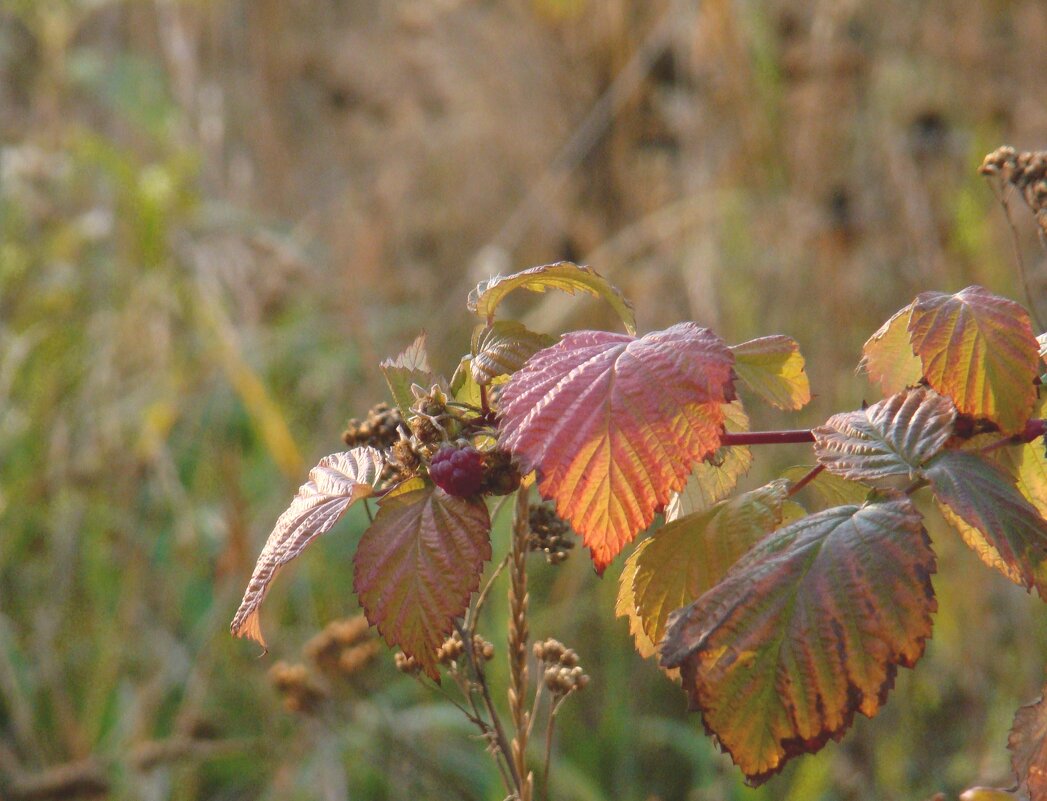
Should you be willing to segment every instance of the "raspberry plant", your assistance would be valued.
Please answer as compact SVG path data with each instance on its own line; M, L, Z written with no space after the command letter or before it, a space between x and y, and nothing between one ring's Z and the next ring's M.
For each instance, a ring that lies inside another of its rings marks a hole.
M401 670L434 681L448 675L462 691L461 709L481 731L498 763L510 798L548 797L545 779L536 784L528 741L543 692L549 693L547 739L561 703L589 682L574 652L554 640L537 642L532 652L543 681L529 694L527 553L542 550L552 564L567 555L567 524L580 535L599 574L661 516L665 522L630 550L622 576L616 613L627 618L638 649L678 681L710 734L755 786L769 779L790 760L842 737L857 713L874 716L885 702L899 667L914 667L932 631L936 559L917 500L929 496L952 528L986 565L1047 600L1047 474L1041 382L1047 338L1037 338L1025 307L973 285L957 293L925 292L888 320L864 345L860 366L884 397L866 407L834 415L813 430L750 431L744 403L754 398L786 411L804 407L811 395L798 343L780 334L730 346L712 331L689 321L639 336L630 303L594 270L562 261L480 283L467 302L481 322L450 381L432 371L422 336L398 358L381 364L397 408L379 407L345 433L350 450L322 459L269 535L231 629L264 645L258 615L275 572L336 523L352 504L377 498L378 510L355 555L354 585L367 619L398 653ZM492 558L490 498L515 495L512 544L491 580L508 567L510 588L509 727L502 721L484 670L494 651L474 630L492 583L479 590L485 563ZM626 332L574 331L556 338L498 318L500 303L511 291L587 292L604 299L619 313ZM1043 701L1019 711L1011 739L1018 793L1046 799L1047 711ZM753 461L752 446L811 442L814 462L748 492L731 494ZM554 506L531 505L535 492Z

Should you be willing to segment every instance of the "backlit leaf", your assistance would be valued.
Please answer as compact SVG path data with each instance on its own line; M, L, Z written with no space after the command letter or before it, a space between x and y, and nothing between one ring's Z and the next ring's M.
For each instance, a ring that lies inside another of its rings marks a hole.
M711 458L696 465L682 490L674 494L666 508L665 517L667 522L708 508L731 493L740 478L750 470L753 459L749 446L726 446L720 448ZM723 406L725 418L725 430L730 433L749 431L749 420L740 401L736 400Z
M405 420L411 414L410 409L415 400L411 387L413 383L427 389L435 382L429 362L426 347L426 335L423 331L396 359L388 359L381 362L380 366L385 376L394 400Z
M436 656L438 648L452 631L454 620L466 611L471 593L479 586L483 563L491 557L490 521L486 505L482 501L453 497L436 488L428 487L383 500L373 523L361 539L354 558L354 587L369 622L376 626L389 645L400 647L406 655L414 657L432 679L438 679Z
M551 336L531 331L522 324L514 321L500 321L488 326L480 325L475 328L472 338L472 349L473 357L470 365L474 381L481 385L487 385L499 376L510 375L520 369L529 357L538 351L553 344L557 340Z
M890 396L918 383L922 377L922 364L912 347L908 328L912 309L912 303L895 314L875 333L863 345L863 355L858 369L867 373L872 382L879 384L884 395Z
M813 511L819 511L836 506L864 503L871 489L863 484L843 478L823 469L797 493L796 497L803 499L807 508ZM800 481L811 471L812 467L804 466L794 466L784 471L781 476L795 483Z
M620 575L618 593L615 608L616 617L624 617L628 619L630 633L633 637L637 651L645 659L655 655L657 651L656 643L644 632L643 624L635 599L634 584L638 566L634 557L638 551L646 545L650 540L643 540L626 562Z
M1039 369L1039 348L1026 310L1018 303L992 294L983 288L971 286L954 295L934 292L921 293L914 302L909 327L913 349L922 360L923 374L932 388L951 398L961 413L994 421L1004 433L1015 433L1022 430L1031 413L1036 397L1035 379Z
M735 360L735 373L746 385L765 400L778 408L794 410L800 409L810 401L810 386L805 370L805 361L794 339L781 335L776 335L759 338L731 347Z
M962 451L946 451L931 461L923 471L932 486L937 503L947 521L957 528L964 540L986 564L997 569L1012 581L1028 589L1036 588L1042 598L1047 599L1047 523L1014 485L1013 478L997 465L978 455Z
M722 582L670 618L668 632L661 648L663 666L680 668L685 691L704 722L754 786L764 782L794 756L819 750L831 738L840 738L858 711L870 717L877 713L893 683L898 665L912 667L922 654L936 604L929 576L935 571L935 559L920 516L907 497L884 502L834 508L812 515L767 535L734 565Z
M496 308L512 290L521 289L539 292L555 289L572 294L582 291L607 301L618 314L630 334L636 334L635 316L631 305L624 297L621 292L591 268L564 261L535 267L507 276L496 276L480 283L468 296L468 308L487 321L492 323Z
M730 351L717 335L690 322L639 337L591 331L568 333L560 343L537 353L507 382L501 395L501 442L519 461L522 473L538 470L540 494L556 501L557 511L584 539L600 572L629 541L652 522L656 509L667 504L672 493L682 489L693 466L719 448L724 417L722 405L733 399Z
M1017 711L1008 740L1008 747L1012 756L1012 764L1018 783L1018 793L1031 801L1047 801L1047 703L1042 695L1036 702L1023 706ZM1047 694L1047 686L1043 691Z
M466 354L461 360L450 381L449 389L451 397L458 402L467 404L476 408L480 408L482 403L480 388L473 376L472 365L473 356Z
M270 585L280 568L300 554L314 539L330 530L354 502L371 495L384 467L384 460L380 452L370 446L326 456L309 472L309 480L301 486L289 507L278 519L258 559L242 601L231 624L231 632L238 637L249 637L265 647L265 641L260 628L259 611Z
M760 488L721 502L706 511L686 516L667 524L641 543L628 559L624 576L631 575L634 607L646 637L652 642L659 642L664 635L666 621L670 613L693 601L720 581L732 565L761 538L778 526L782 519L782 505L787 496L788 481L781 479Z
M833 415L824 425L814 428L816 458L831 472L849 479L872 482L895 475L914 476L918 467L938 452L952 435L957 411L949 399L925 388L917 387L894 395L862 410Z
M1013 477L1020 492L1035 507L1042 517L1047 518L1047 457L1042 440L1021 445L1002 447L996 451L998 461Z

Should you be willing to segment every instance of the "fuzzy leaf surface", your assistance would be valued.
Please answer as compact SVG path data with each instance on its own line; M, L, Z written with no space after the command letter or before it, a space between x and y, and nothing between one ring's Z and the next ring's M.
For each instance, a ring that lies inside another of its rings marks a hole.
M765 486L719 503L706 511L686 516L667 524L640 544L629 557L623 577L631 576L634 611L649 642L657 642L662 639L669 614L695 600L720 581L734 563L760 539L780 524L789 483L781 478ZM625 594L620 584L620 598Z
M886 502L833 508L802 519L769 534L739 560L720 584L671 617L662 650L662 665L679 668L693 708L701 710L704 722L754 786L763 783L795 755L817 751L831 738L841 737L858 711L873 717L884 703L899 665L910 667L921 657L936 606L930 579L937 565L919 514L908 499L901 496Z
M510 375L520 369L527 360L536 352L551 345L556 341L554 337L531 331L522 324L514 321L499 321L487 326L480 325L475 328L472 337L472 349L473 357L470 364L473 380L480 385L487 385L499 376Z
M1011 476L1001 467L976 454L962 451L946 451L931 461L923 470L933 489L936 502L948 522L956 527L964 540L986 564L997 569L1013 582L1029 589L1034 589L1047 601L1047 522L1017 489Z
M537 353L505 385L501 395L501 443L519 460L523 474L537 469L542 497L555 500L559 516L569 521L591 551L595 567L600 573L629 541L652 522L656 509L667 504L673 492L682 489L693 466L716 451L722 439L723 404L733 399L731 352L718 336L689 322L638 338L603 332L584 331L567 334L560 343Z
M815 440L814 450L818 461L830 471L847 479L872 482L895 475L914 476L919 466L939 452L953 433L956 410L949 399L925 388L918 387L901 392L864 409L834 415L823 425L813 429Z
M707 509L730 494L741 477L748 473L753 461L751 449L747 446L723 446L710 459L699 463L695 466L684 487L680 492L673 494L665 512L666 523L684 516ZM749 431L749 420L740 401L736 400L723 406L725 419L724 426L729 434Z
M921 359L926 380L938 392L951 398L961 413L991 420L1005 433L1016 433L1022 430L1029 417L1036 399L1036 388L1033 383L1039 369L1039 348L1026 310L1016 302L994 295L981 287L971 286L953 295L935 292L921 293L914 302L908 328L913 349Z
M437 649L452 631L454 620L465 612L472 592L478 587L484 562L491 557L490 522L487 508L483 501L453 497L432 486L384 499L373 523L360 540L354 559L354 587L369 622L376 627L389 645L400 647L407 656L413 656L432 679L438 680L436 656Z
M426 335L423 331L397 358L384 360L380 364L395 402L405 420L411 415L411 407L415 400L411 388L414 383L427 389L434 383L434 379L428 357L426 346Z
M866 372L872 382L879 384L885 396L894 395L919 382L922 377L922 364L912 347L908 328L912 309L912 303L896 313L863 344L863 354L858 370Z
M332 528L354 502L372 495L384 467L384 459L380 452L370 447L363 447L325 457L310 471L308 481L300 487L289 507L278 519L261 552L240 605L231 624L231 632L238 637L249 637L265 647L260 625L260 607L279 569L299 555L312 541Z
M805 506L814 511L821 511L830 507L864 503L870 492L870 488L866 485L846 479L822 469L815 478L805 485L796 496L804 501ZM803 479L813 467L800 465L788 468L782 473L782 477L796 483Z
M769 403L781 409L799 410L811 400L809 381L805 369L805 361L794 339L781 335L773 335L756 339L730 347L735 359L735 371L738 377L753 391Z
M1011 752L1013 769L1018 782L1018 794L1032 801L1047 801L1047 703L1042 695L1036 702L1020 707L1016 713L1008 739L1008 748ZM1047 693L1045 686L1043 693Z
M538 266L507 276L498 275L480 283L469 295L467 303L469 309L488 322L492 322L497 307L510 292L520 288L541 293L553 288L571 294L581 291L608 302L622 320L629 334L636 335L636 326L633 308L620 291L590 267L564 261L551 264Z

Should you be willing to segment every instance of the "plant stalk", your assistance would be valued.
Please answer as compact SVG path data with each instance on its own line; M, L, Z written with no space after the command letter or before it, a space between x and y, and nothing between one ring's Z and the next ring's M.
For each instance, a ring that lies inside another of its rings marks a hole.
M511 746L515 772L523 780L519 786L519 801L531 801L533 794L533 774L527 771L526 760L530 714L526 700L528 677L527 645L529 636L527 615L528 605L526 566L527 544L529 532L529 508L528 489L522 488L518 491L514 515L510 556L510 621L508 638L510 678L508 697L515 733Z

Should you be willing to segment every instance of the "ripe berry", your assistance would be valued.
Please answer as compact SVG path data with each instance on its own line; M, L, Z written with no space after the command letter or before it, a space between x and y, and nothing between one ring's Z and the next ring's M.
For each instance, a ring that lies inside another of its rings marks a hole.
M483 463L481 453L470 447L461 448L445 447L434 455L430 463L429 474L435 484L450 495L460 497L472 496L480 492L483 479Z

